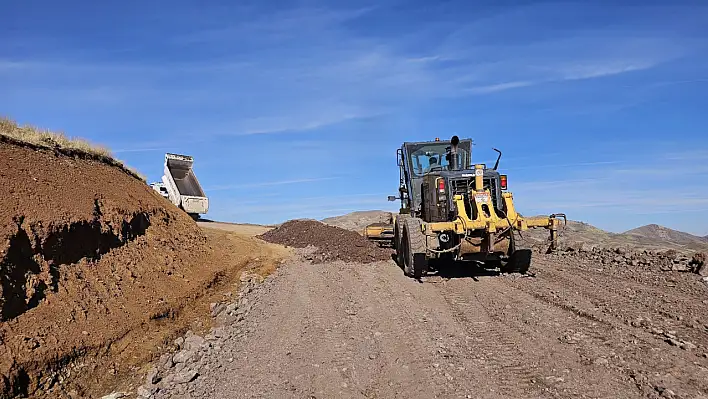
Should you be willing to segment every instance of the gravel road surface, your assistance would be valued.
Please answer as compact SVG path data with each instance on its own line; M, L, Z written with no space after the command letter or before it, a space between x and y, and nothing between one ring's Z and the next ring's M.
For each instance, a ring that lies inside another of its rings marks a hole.
M708 398L708 288L697 276L673 272L662 278L620 272L569 265L566 259L540 255L534 266L536 276L500 275L475 275L463 270L453 274L455 278L429 277L420 282L405 277L392 261L356 265L337 262L318 264L298 260L281 267L277 273L253 288L249 285L232 318L202 344L198 354L172 368L181 372L180 378L166 377L146 393L158 398L536 398Z

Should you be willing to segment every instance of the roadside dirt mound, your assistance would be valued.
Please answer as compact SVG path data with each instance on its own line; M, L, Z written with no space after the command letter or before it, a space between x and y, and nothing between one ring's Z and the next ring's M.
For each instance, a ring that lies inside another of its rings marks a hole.
M243 267L249 259L228 257L228 243L214 244L191 219L146 185L120 169L95 160L69 157L51 150L40 150L0 142L0 243L0 397L30 396L45 397L64 396L85 397L104 386L110 386L120 375L151 356L151 351L180 327L179 317L186 307L227 276L233 268Z
M356 262L367 263L391 259L391 252L382 248L371 242L358 233L329 225L313 220L291 220L270 231L258 236L265 241L298 248L305 248L309 246L317 247L318 250L309 255L309 259L316 263L320 263L337 260L349 262Z

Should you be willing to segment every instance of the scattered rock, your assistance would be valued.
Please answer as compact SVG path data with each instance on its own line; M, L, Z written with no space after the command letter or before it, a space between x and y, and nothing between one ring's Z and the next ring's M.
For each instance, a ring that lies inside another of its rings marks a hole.
M708 254L704 253L697 253L693 255L693 256L690 262L691 267L694 272L702 276L708 276Z
M680 255L674 250L670 250L663 252L646 251L640 252L633 252L623 248L603 248L595 247L589 248L583 244L579 244L575 247L570 247L565 250L558 253L559 256L579 258L592 261L597 264L613 267L631 266L634 267L648 267L664 271L693 272L699 273L699 265L705 264L705 254L696 254L690 259L684 255ZM708 275L708 267L703 267L704 270L702 275Z
M172 354L168 353L161 355L159 362L158 361L158 366L164 369L168 369L174 367L174 363Z
M178 364L181 363L185 363L189 361L194 356L194 352L190 350L185 349L176 353L172 358L173 362Z
M197 335L188 335L185 339L185 348L192 351L200 349L202 346L206 344L206 340L202 337Z
M210 305L210 313L212 317L216 317L227 307L222 303L213 303L211 304Z
M199 374L196 370L188 369L174 375L172 381L176 384L185 384L190 382L197 378Z
M657 393L659 393L660 397L665 398L674 398L675 396L675 392L670 389L667 388L662 386L657 386L654 388Z
M681 348L687 350L692 350L697 348L698 347L694 344L688 341L682 341L682 343Z
M609 363L609 361L605 358L604 358L601 357L596 359L592 362L596 365L602 366L610 364Z
M157 368L153 367L148 373L146 377L146 383L149 384L153 384L151 385L157 384L160 380L161 379L159 375L158 370Z
M137 394L138 398L151 398L153 397L155 393L157 393L158 389L157 387L149 388L144 387L146 386L140 386L137 390Z
M115 392L108 395L101 397L101 399L118 399L123 398L129 396L125 393L121 392Z

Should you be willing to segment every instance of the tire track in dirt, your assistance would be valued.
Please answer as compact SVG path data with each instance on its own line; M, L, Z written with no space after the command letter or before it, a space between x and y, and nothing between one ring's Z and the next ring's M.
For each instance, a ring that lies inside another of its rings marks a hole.
M601 314L598 319L606 321L596 326L596 331L602 331L603 338L583 350L592 356L601 356L595 360L616 373L623 375L625 380L634 383L643 394L650 395L669 386L675 393L689 397L699 397L708 393L708 361L698 353L682 350L667 344L664 336L658 336L643 324L632 324L627 322L627 318L633 319L640 315L644 316L653 310L641 302L654 300L651 295L641 296L633 301L624 297L620 288L626 286L621 282L606 281L606 285L573 274L549 269L552 265L542 264L538 277L531 279L506 279L505 282L511 287L537 299L542 303L560 310L580 315L590 314L594 315ZM612 307L622 309L621 313L608 311L595 304L610 303ZM576 323L576 329L587 336L587 323Z
M649 331L654 327L677 331L682 336L701 346L708 344L708 338L701 315L706 315L705 304L700 301L701 297L668 290L664 287L648 286L624 279L617 281L615 276L579 269L575 269L570 272L558 271L547 268L543 271L545 275L539 284L547 286L549 290L560 285L570 295L582 291L584 300L596 308L606 317L612 320L614 325L623 324L633 327L643 328ZM677 308L676 303L682 305Z
M538 382L549 387L557 397L574 397L588 395L595 397L636 397L638 393L635 388L613 365L613 349L607 342L612 342L613 328L607 325L579 315L569 309L550 306L534 297L507 284L507 277L499 275L480 287L477 296L482 305L486 308L491 319L495 321L499 329L518 339L522 360L537 365Z
M406 277L392 262L364 264L338 262L315 264L296 260L280 268L274 278L268 280L251 301L252 308L243 324L234 327L247 332L243 339L217 343L220 348L207 363L211 366L189 388L193 394L181 388L162 391L158 397L232 398L259 397L301 398L306 397L389 398L431 397L442 398L632 398L653 397L667 386L682 397L699 397L708 378L705 368L693 363L679 348L669 348L647 332L632 328L592 309L585 311L591 284L575 297L548 297L548 292L566 293L568 282L541 271L536 279L505 276L470 278L424 278L422 283Z
M681 295L670 302L665 299L666 294L655 293L652 288L641 287L629 288L625 281L609 281L609 277L602 277L601 281L596 281L596 276L585 276L545 269L542 276L531 284L518 287L553 306L571 308L578 313L602 314L598 318L618 329L628 329L651 341L651 332L660 329L664 331L679 331L673 334L691 340L700 350L704 349L708 340L701 320L690 318L686 315L705 313L705 309L700 309L696 304L698 298ZM577 307L578 302L585 305L582 309ZM677 299L681 306L675 307Z
M474 343L471 350L475 353L482 353L485 368L490 369L500 394L506 397L527 397L529 391L532 387L532 380L541 377L534 373L534 366L525 363L517 346L519 340L515 337L509 337L507 329L497 323L490 317L485 308L479 300L476 289L487 282L479 284L469 280L465 281L452 281L442 285L440 293L447 304L452 310L453 317L464 327ZM461 290L461 284L475 284L475 290Z

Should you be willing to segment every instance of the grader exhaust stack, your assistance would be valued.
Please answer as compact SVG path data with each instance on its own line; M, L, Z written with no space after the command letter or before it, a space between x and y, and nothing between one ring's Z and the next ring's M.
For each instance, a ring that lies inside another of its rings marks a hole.
M483 164L472 164L471 151L473 142L469 139L461 140L454 135L448 144L438 140L426 142L405 142L397 152L400 175L400 197L392 197L401 201L401 208L390 225L367 226L364 233L369 239L381 242L389 240L396 251L397 260L407 275L418 278L427 273L429 262L435 260L467 260L500 267L502 271L526 273L531 265L531 249L522 248L515 234L533 228L544 228L549 230L549 251L557 249L558 231L561 218L566 224L566 215L558 213L547 217L527 218L517 212L514 205L513 194L507 191L507 176L497 172L501 151L493 169L489 169ZM444 160L439 165L433 160Z

